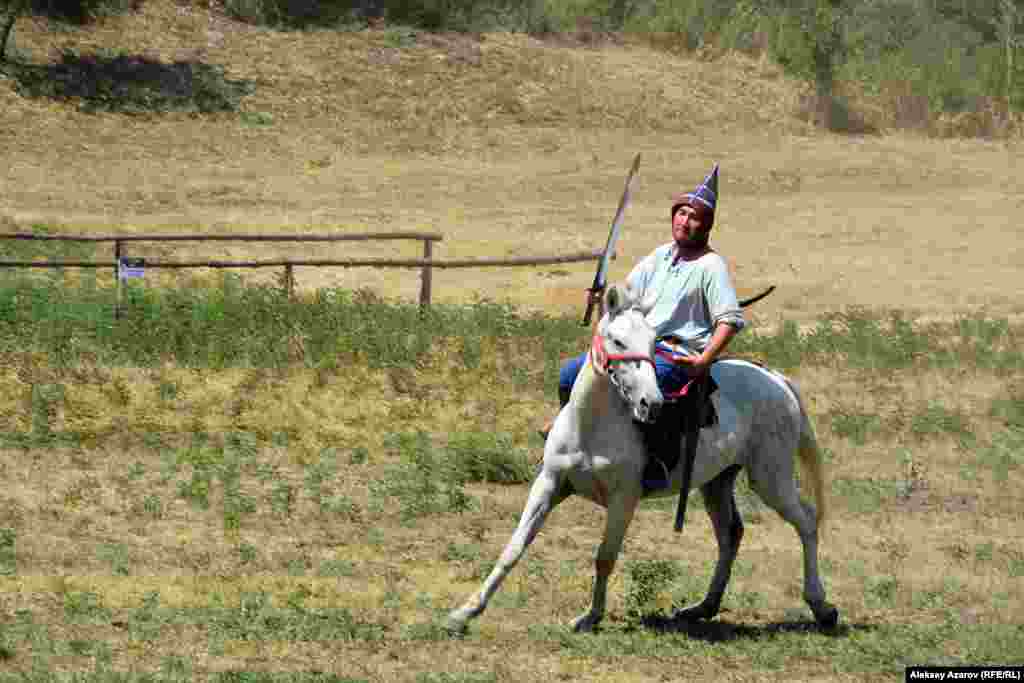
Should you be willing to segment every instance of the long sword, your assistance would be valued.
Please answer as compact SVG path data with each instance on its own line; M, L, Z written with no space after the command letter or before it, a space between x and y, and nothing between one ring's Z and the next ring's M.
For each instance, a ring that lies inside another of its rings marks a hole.
M598 264L593 283L588 291L594 292L603 290L607 283L607 274L610 260L613 256L616 244L620 233L625 211L630 202L632 193L637 177L641 154L637 153L627 177L625 188L612 224L605 249ZM582 323L585 326L590 324L595 301L592 297L588 304Z

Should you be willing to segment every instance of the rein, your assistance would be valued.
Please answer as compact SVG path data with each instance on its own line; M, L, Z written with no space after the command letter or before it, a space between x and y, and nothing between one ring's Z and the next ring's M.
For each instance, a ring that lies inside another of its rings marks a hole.
M591 362L599 374L606 375L612 362L621 361L641 361L646 362L656 369L655 361L650 355L639 353L607 354L602 336L596 333L593 338L591 350ZM694 379L690 379L682 388L675 392L663 395L666 400L675 400L686 396L689 390L694 383ZM654 354L674 364L679 364L679 360L682 356L657 347Z

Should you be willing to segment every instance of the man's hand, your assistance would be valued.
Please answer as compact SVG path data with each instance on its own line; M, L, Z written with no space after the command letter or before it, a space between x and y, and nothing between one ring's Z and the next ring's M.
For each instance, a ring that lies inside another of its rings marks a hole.
M707 353L703 353L697 356L676 356L676 361L681 364L688 366L690 376L702 376L708 371L714 359L713 357L709 357Z
M603 288L597 290L589 288L585 290L585 300L584 305L589 306L593 300L593 304L597 306L601 307L604 292Z
M591 335L596 335L599 323L604 314L603 296L604 292L604 288L597 289L589 288L585 291L585 304L588 308L593 300L598 315L592 316L591 331Z
M712 338L702 353L697 356L687 356L681 359L684 364L688 365L692 374L699 376L707 372L714 361L726 348L738 331L733 325L726 323L720 323L716 327Z

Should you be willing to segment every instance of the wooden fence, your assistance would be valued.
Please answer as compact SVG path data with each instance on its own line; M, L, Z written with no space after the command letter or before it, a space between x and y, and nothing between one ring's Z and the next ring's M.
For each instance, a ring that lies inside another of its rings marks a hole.
M548 265L597 260L601 255L601 249L560 256L434 260L432 243L443 240L443 235L432 233L404 232L341 234L341 235L317 234L267 235L255 234L216 235L200 234L128 235L49 235L30 233L0 233L0 239L88 242L114 242L114 261L0 261L0 267L13 268L52 268L67 267L90 268L112 268L118 283L118 303L115 307L115 315L119 316L120 286L119 268L125 258L123 244L127 242L228 241L267 242L329 242L385 240L417 240L423 242L423 257L418 259L364 258L330 259L282 259L231 261L211 260L189 261L169 261L145 259L144 268L170 269L193 268L250 268L283 267L287 291L291 297L294 289L294 267L385 267L420 268L421 274L420 307L430 306L432 294L432 268L512 267Z

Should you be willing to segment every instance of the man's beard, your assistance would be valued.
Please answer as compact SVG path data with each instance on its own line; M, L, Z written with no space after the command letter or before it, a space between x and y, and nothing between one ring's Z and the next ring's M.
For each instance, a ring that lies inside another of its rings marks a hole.
M682 249L693 249L693 250L706 248L709 242L710 232L697 236L685 237L682 239L677 241L677 246Z

